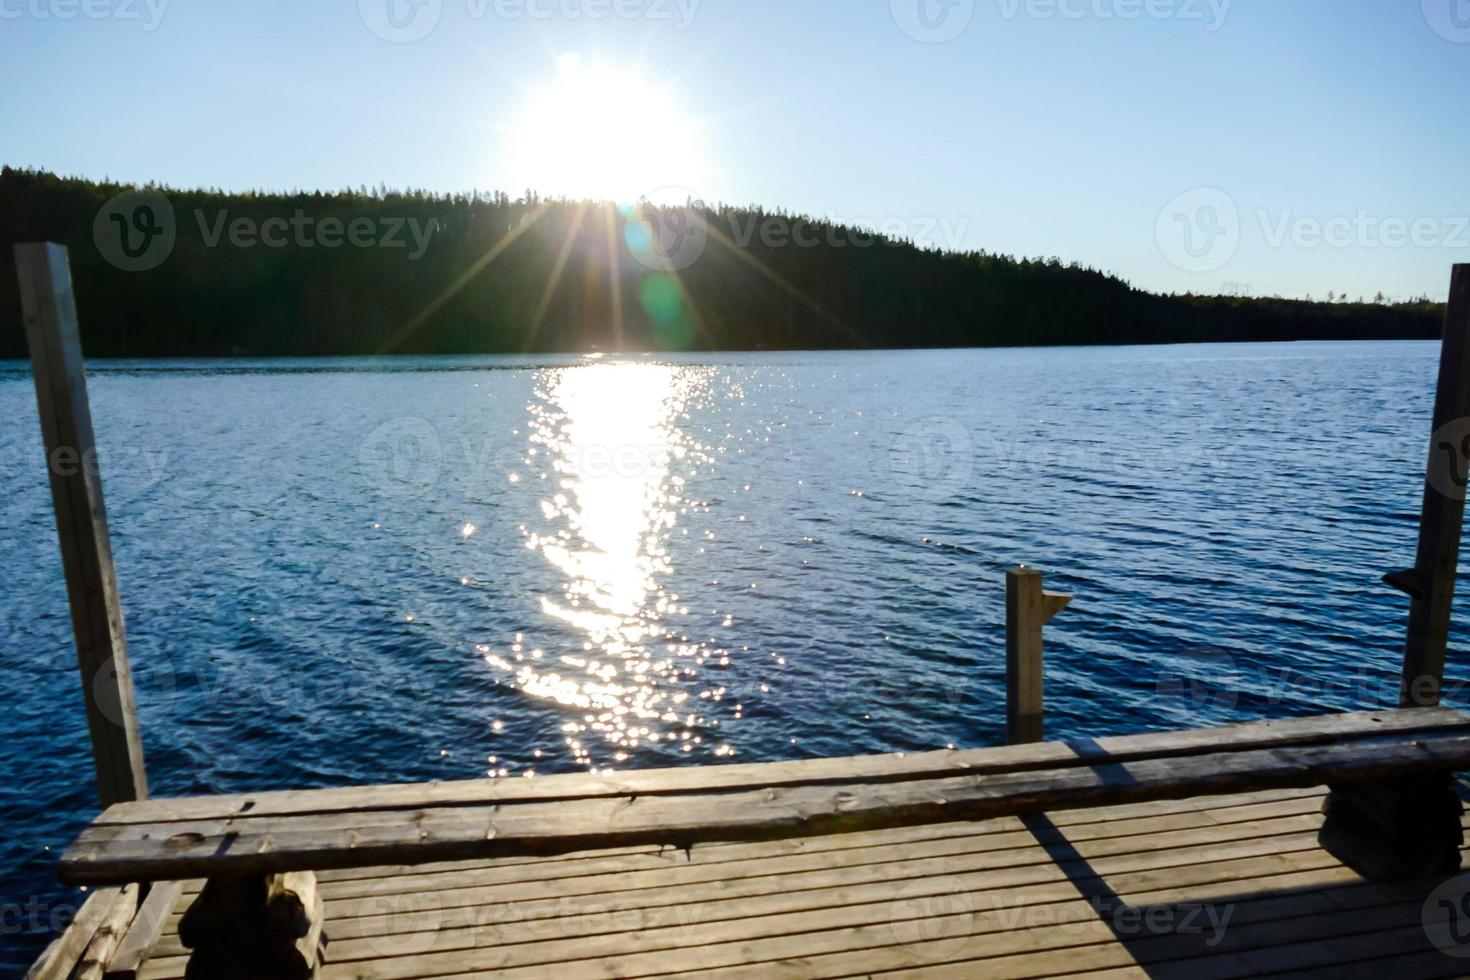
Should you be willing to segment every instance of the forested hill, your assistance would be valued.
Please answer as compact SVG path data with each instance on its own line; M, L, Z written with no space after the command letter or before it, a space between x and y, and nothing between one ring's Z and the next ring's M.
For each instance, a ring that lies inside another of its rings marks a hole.
M523 197L379 192L248 194L125 187L7 168L0 172L0 241L59 241L69 246L86 351L89 356L274 355L696 349L988 346L1320 339L1433 338L1441 331L1442 308L1427 301L1395 305L1159 296L1074 264L928 249L856 229L781 213L701 204L618 207ZM12 253L0 247L0 358L25 356Z

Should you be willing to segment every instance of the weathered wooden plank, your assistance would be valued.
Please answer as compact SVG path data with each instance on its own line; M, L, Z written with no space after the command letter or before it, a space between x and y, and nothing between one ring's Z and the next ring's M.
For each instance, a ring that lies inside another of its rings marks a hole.
M1173 818L1221 822L1251 818L1255 807L1279 807L1282 815L1320 811L1325 792L1318 788L1299 790L1275 790L1220 797L1204 797L1058 812L1048 816L1054 825L1088 836L1127 835L1138 821ZM323 883L492 868L524 868L529 878L560 877L577 873L563 869L590 860L672 858L675 852L646 846L616 849L602 849L544 858L529 856L449 862L339 869L317 872ZM887 829L860 834L749 843L709 843L694 850L693 860L714 860L729 852L734 860L744 849L755 855L776 847L791 846L808 852L877 846L950 836L977 836L1025 829L1019 818L996 818L986 821Z
M444 940L472 935L477 946L510 946L556 939L573 943L583 936L637 932L677 927L697 927L701 940L713 926L756 923L761 935L794 932L792 916L837 908L888 907L897 899L918 904L960 892L973 897L977 908L996 904L988 895L1017 909L1076 899L1078 885L1064 877L1020 887L989 889L983 874L961 877L939 875L815 891L780 892L754 899L722 899L647 909L614 910L595 898L585 903L560 901L495 903L460 909L417 909L406 899L386 894L376 897L376 910L365 918L333 918L332 961L343 962L456 948ZM1229 879L1229 895L1267 898L1335 886L1348 890L1358 885L1352 874L1338 867ZM1221 867L1238 873L1252 858L1221 864L1193 862L1175 869L1177 878L1164 886L1120 896L1134 905L1199 900L1200 890L1220 884ZM158 958L185 957L187 953L174 936L166 936L157 949ZM362 942L370 937L388 938L374 945ZM1343 907L1369 904L1364 898Z
M412 839L433 837L434 833L455 833L469 821L471 826L479 826L480 819L495 819L506 834L517 833L527 817L558 813L575 821L554 832L555 836L584 823L583 818L600 817L597 828L613 827L615 833L623 822L615 804L597 802L570 813L570 805L538 804L514 808L486 808L422 811L405 820L395 812L387 816L373 815L359 823L337 813L314 817L271 818L259 821L230 821L187 824L181 839L165 839L156 828L145 825L99 828L85 832L78 842L80 847L96 849L100 855L131 846L180 853L201 845L200 837L221 839L227 852L262 835L275 833L278 848L283 848L296 837L356 831L353 839L361 846L402 834ZM681 862L688 856L683 848L661 847L654 845L628 856L673 858L675 850ZM806 853L848 849L834 847L824 838L806 838L810 843L797 844L793 850ZM743 835L734 839L760 841L798 839L782 830L772 837ZM918 839L974 835L973 830L966 834L963 829L941 830ZM496 859L489 867L519 869L536 867L519 860L502 863ZM413 864L398 864L396 873L426 874ZM537 871L530 878L560 877L555 871ZM1304 809L1315 809L1317 797L1303 797ZM794 791L785 791L769 800L803 799L791 796ZM641 818L626 828L640 834ZM694 804L713 802L705 797L691 797ZM716 853L713 845L701 849L701 853ZM945 790L949 781L944 781L932 790ZM164 825L162 830L174 832L178 825ZM451 870L467 864L461 861L448 866ZM665 800L660 805L662 813L672 801ZM512 844L515 853L521 853L521 844ZM513 869L513 878L525 872ZM366 877L381 877L381 870ZM679 833L678 825L670 824L671 829ZM509 841L497 833L496 840ZM574 868L564 874L577 875ZM855 840L848 847L861 846ZM593 847L588 853L602 853ZM363 865L367 871L377 866ZM635 808L635 813L642 814L642 808ZM1012 826L1012 833L1022 828ZM83 864L92 859L84 856ZM623 811L634 805L625 804Z
M1345 932L1329 921L1303 920L1297 941L1238 948L1229 951L1148 964L1150 978L1185 978L1189 980L1235 980L1265 976L1366 976L1386 978L1465 975L1465 964L1432 950L1412 905L1394 910L1395 923L1388 928L1373 928L1376 910L1338 921L1365 927ZM1027 968L1043 970L1064 960L1071 966L1077 961L1057 955L1031 961ZM955 964L953 969L935 972L934 978L971 976L954 970L992 965L989 960L976 964ZM1126 974L1116 969L1069 973L1069 977L1120 977ZM1123 957L1105 950L1087 951L1090 962L1105 957L1120 962ZM1375 961L1366 974L1354 968L1365 960ZM1437 963L1439 967L1419 972L1414 964ZM903 973L887 973L884 980L909 976Z
M418 876L349 880L324 886L334 935L351 927L351 916L383 919L383 906L373 904L389 898L411 904L423 901L437 913L453 916L458 905L487 906L514 899L519 912L549 893L568 900L599 891L598 901L613 897L614 888L626 893L618 899L637 898L635 903L620 908L654 907L662 900L669 904L687 904L691 899L690 889L711 876L689 871L682 855L664 860L642 866L591 867L600 861L596 854L546 863L587 866L587 873L549 876L565 880L546 882L536 876L512 882L481 878L485 866L463 869L457 875L442 867ZM1154 806L1138 807L1139 819L1058 829L1073 840L1133 840L1138 851L1148 851L1159 833L1211 826L1214 819L1238 822L1316 814L1319 797L1219 808L1208 814L1189 811L1158 815ZM801 891L814 885L803 873L779 860L799 851L788 850L793 841L739 846L750 851L743 861L710 862L709 852L728 848L712 848L695 852L692 866L719 864L714 882L753 878L767 886L765 890ZM821 866L825 872L835 867L856 868L854 882L906 874L916 840L896 840L893 832L870 832L851 836L866 845ZM1006 863L1046 862L1034 848L1029 854ZM510 886L545 884L541 893L529 893ZM987 850L997 834L976 839ZM1019 821L995 821L1010 826L1020 827ZM830 838L817 838L813 842L826 843Z
M1319 817L1321 795L1253 802L1266 794L1252 794L1236 806L1220 807L1206 812L1192 809L1162 811L1154 805L1136 807L1138 817L1064 826L1060 814L1050 818L1057 827L1056 835L1037 835L1014 819L855 834L840 837L699 848L688 862L683 854L644 852L635 855L595 852L543 862L562 869L548 874L529 874L526 862L435 865L417 869L388 867L368 876L324 881L323 894L332 904L333 923L352 913L350 899L422 893L463 894L470 887L502 889L498 893L487 890L487 902L506 897L508 886L550 881L566 895L584 894L589 886L605 893L617 883L648 896L663 887L676 903L686 898L676 890L692 883L691 868L715 868L713 878L727 880L756 876L769 881L775 874L793 871L780 860L793 856L828 854L824 868L909 861L932 842L951 840L978 852L1011 849L1061 834L1071 841L1118 841L1120 851L1128 841L1140 851L1150 850L1165 833L1221 826L1231 833L1233 825L1300 816ZM851 847L833 851L831 843L849 841ZM915 831L936 830L934 835L920 836Z
M98 825L199 820L394 809L416 810L433 807L665 795L841 783L877 783L1090 765L1105 761L1121 763L1143 758L1185 757L1209 752L1313 744L1372 734L1470 728L1470 714L1436 707L1419 711L1376 711L1269 721L1183 732L1158 733L1024 746L848 758L635 771L605 776L574 774L512 780L483 780L226 795L117 804L98 817Z
M603 943L550 943L552 952L572 959L521 964L513 956L517 949L482 948L462 953L436 954L338 965L323 972L326 979L349 976L361 980L404 980L492 970L499 980L535 976L553 966L563 980L609 980L630 976L766 977L848 976L839 963L862 963L860 976L907 964L970 960L970 976L1053 975L1081 968L1125 962L1161 963L1205 950L1201 936L1139 930L1124 943L1090 905L1080 899L1060 906L1068 928L1017 913L1003 898L1000 908L970 907L914 919L901 902L888 918L843 926L835 918L823 926L791 934L634 952L616 952L624 943L616 936ZM1349 935L1369 927L1406 924L1417 910L1416 902L1349 910L1331 909L1310 914L1255 918L1245 912L1246 924L1226 926L1211 961L1261 945ZM600 957L580 955L604 948L615 951Z
M1013 887L1063 880L1067 872L1091 874L1083 867L1060 868L1036 849L1026 853L957 855L834 867L791 864L753 870L738 877L686 879L672 870L640 888L628 888L629 881L615 876L570 888L535 883L506 887L446 888L437 892L385 889L379 894L327 900L326 915L332 923L382 915L384 895L403 899L403 911L423 910L450 915L454 909L476 910L488 906L513 903L518 910L555 907L557 903L584 904L612 913L686 906L694 902L764 901L774 897L841 889L845 901L856 901L854 889L883 888L893 882L908 882L928 876L972 879L978 887ZM1099 867L1118 873L1193 867L1203 862L1298 854L1316 851L1306 834L1219 841L1212 851L1199 844L1094 857ZM803 901L820 899L809 894Z
M520 899L463 910L467 917L456 920L452 910L420 920L386 896L378 899L376 916L390 918L394 927L388 941L374 943L353 943L339 925L330 960L338 964L355 963L362 953L364 975L391 975L400 970L421 975L443 972L444 960L424 961L426 953L455 953L438 946L443 937L466 934L451 932L450 922L457 921L479 939L478 948L496 947L495 951L456 965L482 969L493 960L496 970L515 963L562 961L590 956L577 925L594 933L620 935L658 929L665 938L680 938L679 947L707 944L706 936L724 920L737 932L758 919L756 934L785 935L792 914L803 911L855 909L876 921L903 920L909 915L894 902L920 903L957 892L977 896L976 910L994 907L980 899L985 894L995 895L1009 908L1074 899L1092 876L1079 864L1067 870L1050 865L1027 876L1009 868L986 875L925 866L920 877L895 876L885 880L819 892L777 891L759 900L720 898L713 902L693 900L652 914L625 914L605 896L595 896L586 904L560 899L529 906ZM1098 860L1109 883L1136 884L1157 891L1162 888L1196 888L1232 875L1251 873L1278 874L1305 866L1304 861L1311 854L1320 866L1331 861L1314 850L1213 863L1198 859L1198 851L1176 867L1159 868L1171 859L1157 854ZM1261 846L1242 843L1221 852L1260 852ZM1129 874L1119 868L1152 866L1153 870ZM413 963L385 964L396 956L408 957ZM522 950L501 949L502 940L505 947L524 945Z
M1131 975L1137 967L1128 948L1106 935L1080 946L1054 940L1058 931L1044 925L1032 927L1036 936L1010 940L1018 949L1012 955L949 963L954 943L969 934L985 945L984 953L1005 951L1004 943L1017 935L1010 923L984 917L986 909L979 907L963 932L938 933L939 939L916 950L912 944L888 945L771 960L762 957L771 947L764 941L749 947L757 954L725 970L677 971L686 962L678 955L657 955L630 962L622 957L609 957L602 963L585 957L552 967L559 978L647 975L669 976L756 977L869 976L896 957L910 964L884 976L970 978L976 976L1034 976L1041 972L1114 977ZM1259 975L1277 963L1333 962L1332 951L1344 948L1338 941L1343 929L1381 922L1384 896L1365 895L1343 907L1360 910L1358 919L1344 917L1342 909L1324 911L1319 892L1273 895L1269 882L1264 893L1236 898L1231 930L1238 937L1247 934L1239 927L1263 924L1266 932L1288 933L1293 941L1283 946L1258 946L1253 941L1194 960L1169 959L1177 950L1144 951L1150 976L1242 976L1242 966ZM326 977L395 977L464 976L473 963L457 963L453 975L434 971L434 961L425 962L410 956L388 964L341 963L327 968ZM1412 928L1400 927L1384 933L1358 929L1350 935L1368 937L1353 940L1351 953L1382 952L1403 944ZM1174 892L1131 903L1136 907L1192 900L1188 892ZM1396 957L1378 959L1380 971L1395 963L1431 962L1410 949ZM182 961L175 960L150 975L150 980L171 980L182 975ZM1100 961L1118 964L1112 970L1076 974L1079 963L1096 965ZM495 972L495 976L542 976L530 968L514 973ZM1390 969L1376 975L1439 975ZM848 932L849 944L863 946L864 935ZM1400 922L1414 906L1400 906L1394 913ZM809 940L798 934L783 940L800 946ZM1057 910L1075 908L1075 901L1059 900ZM883 940L883 928L880 924L867 938ZM1047 909L1035 909L1034 916L1047 923ZM1357 891L1364 886L1349 886L1326 894ZM698 947L694 956L704 957L712 951ZM830 929L818 942L832 942ZM852 972L841 969L844 962L855 964ZM1265 934L1259 943L1282 938ZM901 928L905 920L897 918L889 924ZM571 941L564 945L573 950L584 948ZM1051 963L1051 970L1034 966Z
M827 905L862 904L868 901L891 900L900 888L908 898L915 885L938 886L936 893L955 888L978 894L987 890L1020 900L1041 888L1058 887L1060 898L1075 894L1095 872L1105 875L1108 885L1136 905L1160 888L1185 887L1196 897L1204 885L1269 874L1285 888L1353 880L1350 874L1317 849L1210 863L1208 846L1161 861L1156 854L1146 862L1156 868L1136 873L1121 872L1127 858L1104 859L1066 871L1051 869L1053 877L1036 882L1018 878L1014 869L956 878L942 868L917 868L919 879L900 874L886 881L869 882L831 892ZM496 921L494 903L503 902L510 921L523 923L518 936L523 943L558 937L568 939L562 928L565 918L538 926L535 920L555 919L569 907L564 901L547 900L542 906L528 905L520 895L489 895L481 907L457 910L429 910L430 918L422 923L386 893L379 897L374 915L391 917L397 937L383 955L422 949L420 932L452 928L453 923L483 927ZM638 920L655 924L704 923L710 920L708 901L729 902L732 908L754 905L744 897L716 890L703 899L695 888L676 891L673 901L683 900L688 914L681 918L656 913ZM593 918L630 928L615 895L611 904L598 895L592 899ZM1259 888L1245 881L1211 888L1210 895L1251 895ZM791 889L776 889L764 902L780 902L802 897L804 889L793 880ZM338 913L332 918L350 928ZM170 975L166 968L158 976Z
M1465 977L1470 969L1463 959L1452 958L1437 950L1418 953L1409 952L1357 960L1349 963L1338 962L1327 966L1293 970L1275 976L1288 976L1293 980L1383 980L1387 978L1413 978L1417 980L1429 980L1440 977ZM1180 972L1189 969L1189 964L1180 963L1177 968Z
M1414 954L1428 946L1421 927L1416 947L1406 927L1418 920L1418 902L1376 904L1350 910L1287 912L1276 916L1251 914L1252 902L1242 901L1233 907L1246 921L1228 926L1215 947L1207 947L1200 936L1179 933L1116 935L1101 921L1063 930L1043 923L1001 934L972 934L973 914L931 918L925 935L938 937L909 944L885 942L882 929L855 929L761 945L749 960L718 966L722 950L697 950L641 975L667 977L696 976L721 980L854 976L935 980L969 980L974 977L1080 976L1111 969L1107 975L1126 976L1143 966L1153 978L1180 976L1208 980L1263 975L1272 970L1343 961L1347 947ZM560 964L557 976L570 980L607 977L601 964ZM631 976L637 968L623 958L615 966ZM496 976L509 980L519 974L507 971ZM1362 942L1365 933L1376 938Z
M534 881L502 884L465 874L463 882L446 875L424 882L393 878L376 887L328 894L333 923L355 914L371 914L371 904L384 894L428 896L436 908L498 900L497 896L515 896L524 902L550 894L569 899L594 895L601 901L626 891L642 905L653 899L681 900L678 890L710 883L759 878L774 889L802 889L814 884L801 876L810 873L853 872L845 879L822 879L815 883L866 882L902 874L905 865L973 871L1047 866L1056 862L1045 847L1057 844L1060 838L1038 841L1010 840L1006 848L968 851L949 848L911 846L896 850L886 858L864 850L864 860L831 861L832 855L783 855L764 860L754 859L734 865L676 865L642 873L613 872L560 882L548 887ZM1222 828L1200 827L1161 832L1146 839L1118 838L1073 843L1076 852L1092 859L1170 852L1183 863L1193 859L1176 852L1249 840L1272 840L1286 850L1301 847L1299 836L1315 829L1313 817L1306 815L1275 821L1271 826L1244 824Z
M117 898L99 925L96 932L76 968L73 980L102 980L106 968L137 912L139 903L140 885L130 884L122 887Z
M755 903L778 901L855 903L890 895L895 884L916 886L929 876L965 882L973 890L1016 889L1106 874L1112 887L1156 888L1184 873L1202 881L1226 881L1244 874L1273 874L1335 866L1335 862L1315 848L1308 835L1292 834L1152 850L1144 848L1125 854L1095 856L1089 867L1077 862L1056 864L1034 848L1022 855L980 854L835 867L753 867L746 873L690 882L673 870L638 889L619 876L599 876L578 887L540 883L503 887L444 888L429 892L385 888L374 894L327 901L326 913L334 928L349 929L349 920L380 918L391 908L396 923L420 913L438 918L436 927L483 922L479 910L498 905L512 906L525 922L556 915L583 902L610 916L642 911L653 917L658 909L724 902ZM1310 855L1311 865L1299 863Z
M98 930L109 917L122 896L122 889L118 887L104 887L93 891L82 904L73 920L61 934L47 946L25 975L25 980L64 980L70 975L93 940Z
M148 796L130 670L84 374L74 298L66 248L52 244L16 244L14 249L24 323L32 364L74 636L100 796L103 806Z
M974 840L975 849L990 849L999 837L1030 833L1019 818L997 818L988 821L901 828L865 833L738 844L709 844L698 847L691 853L645 848L596 851L543 859L520 858L347 869L318 873L327 895L342 895L353 889L381 888L390 878L432 881L439 875L450 881L483 874L500 883L580 877L592 874L655 869L690 860L702 864L747 862L790 854L839 853L908 846L917 842L945 839ZM1246 803L1226 809L1208 810L1202 807L1146 811L1124 821L1113 819L1063 824L1061 812L1051 819L1072 841L1135 836L1191 827L1222 825L1270 817L1320 813L1322 794L1312 793ZM1096 811L1069 811L1076 816Z
M1470 343L1470 265L1458 265L1454 268L1445 324L1416 562L1413 574L1418 586L1410 590L1411 604L1405 649L1401 703L1405 706L1438 705L1440 699L1464 515L1470 450Z
M159 882L149 890L111 959L105 973L107 980L135 980L139 969L157 944L181 894L184 882Z
M1211 814L1222 814L1259 803L1314 799L1320 802L1326 792L1320 787L1273 789L1226 795L1193 797L1175 800L1163 800L1095 807L1082 810L1054 812L1047 816L1058 827L1076 827L1092 824L1134 820L1144 816L1174 814L1208 810Z
M972 911L994 910L993 904L956 891L948 876L935 876L928 887L892 886L885 897L869 902L826 902L814 908L794 909L788 906L777 915L770 902L747 902L728 911L741 913L725 921L710 904L698 906L688 920L659 928L616 928L635 922L613 923L604 915L581 916L578 922L565 915L544 922L540 930L527 925L516 908L514 921L501 925L491 917L487 922L468 928L436 931L431 951L438 955L478 948L494 948L499 958L497 968L561 961L572 951L577 958L616 956L659 949L687 949L691 946L761 938L857 924L906 921L923 916L925 908L943 905L946 896L963 895L962 905ZM355 939L339 930L331 955L334 963L383 959L388 945L378 935ZM1211 832L1196 832L1178 837L1160 846L1199 846L1227 841L1211 839ZM1006 893L995 896L1003 909L1018 909L1042 902L1025 900L1029 893ZM1078 899L1076 887L1069 882L1054 883L1048 900ZM1086 849L1085 857L1111 856L1113 848L1101 847ZM1310 830L1306 824L1280 827L1281 832ZM1034 846L1032 850L1045 856L1046 851ZM1076 918L1087 919L1086 910Z
M447 873L418 878L381 879L333 888L327 898L336 904L361 896L373 896L389 889L399 892L432 892L442 889L484 888L488 896L495 887L510 893L522 886L531 889L546 887L567 895L586 894L592 888L605 895L619 886L643 892L655 887L688 886L704 882L842 868L865 868L947 857L959 868L963 862L978 861L994 867L1049 863L1052 859L1039 845L1061 844L1064 840L1094 856L1147 852L1185 846L1191 841L1219 843L1268 836L1256 823L1217 826L1206 824L1157 831L1145 837L1070 838L1041 832L1008 834L978 839L951 838L838 852L776 853L735 862L669 862L656 866L600 871L576 878L501 880L484 872ZM1278 834L1310 832L1321 823L1314 813L1272 819L1279 822Z
M1004 774L869 785L797 786L748 792L420 810L412 814L367 812L289 817L242 816L229 821L96 825L87 829L62 858L59 873L64 883L84 884L466 859L518 854L551 854L644 844L685 847L704 840L765 840L977 819L1020 813L1222 793L1244 788L1303 787L1382 776L1470 767L1470 735L1418 735L1406 740L1394 735L1317 745Z
M667 883L641 890L619 890L616 880L566 895L556 889L536 888L447 890L438 894L401 895L391 892L328 904L327 913L345 937L356 920L373 920L393 909L391 933L408 927L403 924L421 914L438 930L486 924L486 909L509 908L530 931L540 921L582 911L596 912L623 921L680 921L694 905L729 909L732 918L769 910L844 905L891 899L897 889L923 895L961 884L968 890L1020 892L1066 882L1073 887L1104 874L1113 887L1158 888L1186 878L1192 882L1227 881L1245 874L1277 874L1332 867L1334 861L1313 847L1308 836L1297 834L1093 857L1089 863L1037 861L1029 854L1019 862L994 855L977 855L828 869L813 869L684 884ZM374 923L365 935L382 934Z
M1306 818L1314 829L1321 822L1318 799L1292 800L1290 808L1277 804L1248 808L1239 819L1226 822L1198 812L1139 819L1135 824L1084 825L1047 835L1027 829L1014 817L986 823L1000 824L1005 830L962 833L976 825L936 825L937 836L871 832L833 837L746 844L728 848L696 850L691 861L682 852L646 853L635 856L585 857L574 862L560 862L561 870L542 874L529 873L526 865L462 867L413 873L412 868L391 877L359 878L324 882L324 897L337 901L359 895L381 894L386 887L401 891L432 891L440 888L501 887L537 881L565 881L568 889L594 876L631 873L640 887L663 878L637 874L656 871L723 878L776 873L787 858L810 859L826 867L908 860L921 855L977 853L1008 850L1064 837L1071 842L1111 842L1119 850L1132 846L1147 850L1163 835L1186 831L1213 830L1223 839L1233 839L1237 827L1265 819L1295 821ZM849 841L852 846L840 849L824 846L833 841Z

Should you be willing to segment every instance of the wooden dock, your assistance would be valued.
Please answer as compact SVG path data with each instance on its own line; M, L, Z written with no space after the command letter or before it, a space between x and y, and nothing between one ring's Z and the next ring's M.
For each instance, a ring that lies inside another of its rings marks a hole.
M1412 977L1470 975L1470 875L1462 875L1466 815L1452 773L1470 771L1470 714L1438 707L1470 467L1470 444L1446 439L1470 417L1470 265L1454 270L1416 564L1386 577L1411 599L1399 708L1193 731L1043 742L1042 628L1070 599L1044 590L1035 569L1012 571L1007 590L1008 747L517 780L317 790L173 800L149 799L97 467L50 471L102 811L59 861L60 881L93 889L74 921L37 960L26 980L422 980L435 977L572 978L697 977L717 978L1162 976L1195 979L1251 976ZM66 252L57 245L15 248L48 454L86 458L95 451Z
M1470 973L1470 962L1439 951L1423 924L1427 897L1441 882L1368 885L1317 846L1323 790L1265 792L766 843L708 845L686 853L648 848L591 852L552 859L521 859L324 872L319 875L331 937L321 974L324 980L377 980L477 976L571 980L644 977L777 978L853 977L976 978L1067 976L1226 978L1286 973L1328 977L1437 977ZM178 941L177 919L200 885L188 883L139 977L154 980L184 978L188 952ZM1443 923L1447 911L1429 907L1429 917Z
M62 881L98 886L97 901L123 907L119 928L75 938L126 977L373 978L578 976L1031 976L1119 970L1241 976L1276 969L1376 963L1455 973L1469 948L1458 940L1464 820L1451 788L1452 828L1432 822L1411 843L1415 855L1448 841L1443 873L1371 884L1322 847L1328 783L1396 788L1382 778L1423 780L1450 768L1470 768L1470 715L1445 708L1417 708L1245 724L1218 729L932 753L559 776L122 802L106 809L60 859ZM237 972L224 968L263 945L275 949L285 965ZM134 882L155 883L140 907ZM1430 898L1451 889L1448 908ZM118 932L128 955L118 967Z

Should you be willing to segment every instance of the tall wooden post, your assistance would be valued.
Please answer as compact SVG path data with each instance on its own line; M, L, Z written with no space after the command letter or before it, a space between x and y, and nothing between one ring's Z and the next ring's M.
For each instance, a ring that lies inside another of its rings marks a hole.
M1387 581L1410 596L1411 604L1402 678L1401 705L1407 707L1438 705L1440 698L1465 506L1470 450L1470 265L1457 265L1454 269L1444 332L1416 562L1414 568L1386 576Z
M68 257L65 247L53 244L19 244L14 247L25 328L31 358L70 609L100 795L103 806L147 797L147 787L130 671L88 401Z
M1415 567L1384 576L1387 582L1410 596L1411 604L1401 683L1401 707L1412 708L1439 704L1470 467L1470 264L1454 267L1443 339ZM1330 785L1318 838L1323 848L1370 881L1411 881L1452 874L1459 870L1464 839L1463 808L1452 773L1434 773Z
M1043 589L1043 574L1038 570L1022 567L1007 572L1006 622L1007 744L1024 744L1040 742L1043 737L1043 627L1072 601L1072 596L1047 592Z

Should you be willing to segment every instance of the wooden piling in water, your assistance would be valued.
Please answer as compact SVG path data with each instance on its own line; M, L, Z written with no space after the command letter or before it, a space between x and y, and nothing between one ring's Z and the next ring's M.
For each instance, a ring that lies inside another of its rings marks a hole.
M147 797L147 786L129 663L94 440L67 250L57 244L16 244L14 248L24 323L33 368L42 431L100 796L103 806Z
M1407 707L1439 705L1464 514L1470 453L1470 264L1455 266L1447 310L1429 452L1416 563L1413 568L1387 575L1385 580L1409 595L1411 604L1403 667L1401 705Z
M1043 589L1043 575L1039 570L1021 567L1007 572L1006 611L1006 642L1007 744L1028 744L1042 741L1044 726L1043 690L1043 627L1072 601L1072 596L1047 592Z

